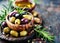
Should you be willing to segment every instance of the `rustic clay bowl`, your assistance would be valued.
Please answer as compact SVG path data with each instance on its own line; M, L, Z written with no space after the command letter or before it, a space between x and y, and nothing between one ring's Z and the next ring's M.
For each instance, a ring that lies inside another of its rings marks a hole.
M28 29L33 26L33 21L34 23L33 17L31 13L29 13L32 17L31 21L29 23L21 25L14 24L9 21L8 18L8 14L6 17L6 22L9 28L17 31Z

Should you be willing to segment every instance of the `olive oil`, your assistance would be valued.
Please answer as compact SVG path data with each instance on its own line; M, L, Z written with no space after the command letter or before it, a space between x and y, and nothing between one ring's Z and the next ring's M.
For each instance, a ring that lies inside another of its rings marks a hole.
M35 6L31 3L29 2L18 1L20 2L15 2L16 6L20 6L18 7L22 8L26 7L24 8L29 8L29 9Z
M24 10L31 12L33 9L34 11L35 5L35 4L33 0L15 0L13 3L14 8L19 7L23 9Z

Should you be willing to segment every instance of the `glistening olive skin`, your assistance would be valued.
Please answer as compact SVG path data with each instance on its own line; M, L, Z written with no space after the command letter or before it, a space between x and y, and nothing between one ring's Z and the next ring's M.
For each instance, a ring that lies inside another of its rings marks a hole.
M9 20L11 23L14 23L16 18L14 17L10 17Z
M24 18L22 19L21 20L22 25L23 24L26 24L30 21L28 19Z
M11 36L18 37L18 32L13 30L10 31Z
M21 25L19 24L21 23L20 19L16 19L15 22L15 24Z
M4 33L9 33L10 31L9 27L5 27L3 30Z
M27 35L27 31L21 31L20 34L20 36L26 36Z
M1 28L3 29L3 28L7 27L7 23L6 22L2 22Z
M34 20L36 23L40 23L40 19L36 17L35 16Z
M30 15L23 15L23 17L29 20L33 19L32 18L32 16Z

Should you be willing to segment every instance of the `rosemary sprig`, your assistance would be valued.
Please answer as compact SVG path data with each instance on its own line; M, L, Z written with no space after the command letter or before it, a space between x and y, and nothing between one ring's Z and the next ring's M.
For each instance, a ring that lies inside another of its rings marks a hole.
M23 7L23 9L19 8L21 7L16 7L16 9L20 15L21 14L24 12L25 12Z
M41 3L40 0L35 0L33 1L37 4L40 4ZM41 1L42 1L43 0L41 0Z
M3 8L0 12L0 25L1 27L1 23L6 20L5 19L5 18L8 13L14 10L13 8L12 10L12 1L8 0L9 1L8 5L3 5Z
M6 5L3 5L3 10L4 8L7 12L8 13L14 10L15 9L11 7L13 6L12 3L14 3L10 0L7 1L10 2Z
M49 41L52 42L54 38L55 37L50 34L48 34L50 33L46 31L46 28L40 29L42 27L39 25L34 27L36 28L34 30L39 34L36 36L40 36L38 37L42 36L43 38L44 39Z

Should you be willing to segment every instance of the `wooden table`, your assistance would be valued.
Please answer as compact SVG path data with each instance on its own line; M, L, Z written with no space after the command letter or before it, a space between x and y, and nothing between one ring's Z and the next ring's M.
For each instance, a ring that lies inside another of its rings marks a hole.
M60 43L60 5L59 5L55 7L53 6L42 8L41 9L39 5L37 5L36 10L37 11L41 14L42 18L44 23L43 24L47 29L48 27L48 31L52 33L51 34L55 35L55 40L54 38L55 43Z

